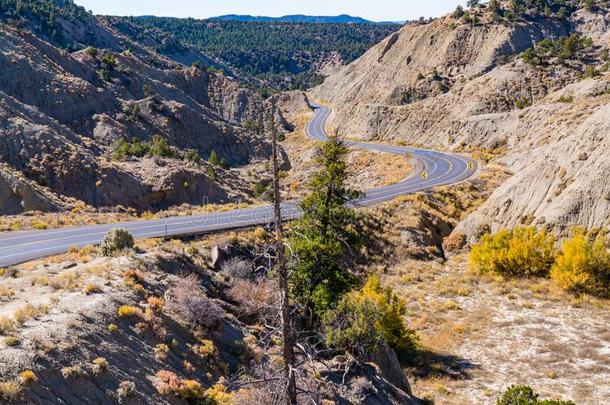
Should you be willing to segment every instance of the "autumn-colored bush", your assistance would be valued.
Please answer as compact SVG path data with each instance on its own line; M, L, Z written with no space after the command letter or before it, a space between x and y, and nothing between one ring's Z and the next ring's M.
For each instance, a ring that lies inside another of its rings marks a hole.
M160 312L162 311L165 304L164 300L158 297L153 296L149 296L147 300L150 309L151 309L155 312Z
M206 396L204 390L199 382L192 380L182 380L173 372L166 370L162 370L156 373L157 380L155 387L160 394L165 396L174 395L190 403L202 403Z
M548 233L544 230L538 230L533 227L518 227L511 230L501 230L495 234L484 235L481 242L473 247L470 254L470 263L477 270L483 273L496 273L511 276L547 276L554 262L556 252L555 245L556 240L553 235Z
M575 229L571 238L564 241L550 273L551 279L562 288L578 292L585 292L604 297L610 297L610 255L607 236L603 233L599 233L595 238L589 237L583 229Z
M356 354L366 354L376 349L377 344L384 340L403 359L413 352L417 338L415 332L406 327L403 317L406 312L406 306L403 300L393 293L391 288L382 286L379 277L371 276L361 290L347 294L340 302L337 308L326 315L325 320L327 336L327 343L331 346Z
M229 392L226 386L225 380L221 377L219 381L213 386L207 389L205 392L206 397L210 400L210 402L216 405L232 405L234 402L234 394Z
M134 307L133 306L123 305L117 311L118 316L121 317L131 317L138 316L142 318L143 314L140 308Z
M192 346L193 351L203 358L207 360L213 360L217 358L218 352L216 347L213 341L206 339L199 339L199 344Z
M19 374L20 380L24 385L30 384L37 381L38 379L35 373L31 370L24 370Z

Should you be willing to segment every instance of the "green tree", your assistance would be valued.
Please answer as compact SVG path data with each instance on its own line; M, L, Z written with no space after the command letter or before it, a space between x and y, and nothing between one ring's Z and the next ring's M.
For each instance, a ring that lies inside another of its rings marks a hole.
M219 166L224 169L229 169L230 167L230 166L226 158L224 158L224 157L220 159Z
M208 161L211 164L215 166L218 166L220 162L220 160L216 151L214 150L212 150L209 156Z
M593 0L585 0L584 3L584 9L589 12L591 12L593 9L593 4L594 6Z
M346 204L361 193L351 189L346 184L348 173L346 160L347 148L341 141L333 137L324 144L316 162L319 168L313 175L309 186L310 194L302 201L303 217L292 226L290 242L292 250L292 268L291 280L293 296L297 302L312 313L316 319L329 309L347 292L355 286L356 279L350 270L360 246L360 241L354 227L357 218L355 210Z
M491 14L494 19L497 19L501 17L501 5L499 0L490 0L489 5L488 3L488 8Z
M452 15L454 19L455 18L458 19L460 18L464 15L464 11L462 6L460 5L458 5Z
M147 83L143 85L142 89L144 97L148 98L154 95L154 91L152 86L148 83Z
M539 400L539 395L530 387L525 385L515 386L514 385L509 387L497 401L497 405L575 405L573 401L551 400Z
M157 157L162 157L173 158L177 157L177 154L173 148L168 144L167 140L163 138L159 135L154 135L150 144L150 152L149 150L150 155Z

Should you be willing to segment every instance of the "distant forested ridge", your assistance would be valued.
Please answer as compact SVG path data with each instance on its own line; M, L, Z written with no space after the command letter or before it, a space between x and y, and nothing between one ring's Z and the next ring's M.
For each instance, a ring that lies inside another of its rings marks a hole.
M289 15L278 17L243 15L230 14L211 18L210 20L233 21L256 22L280 22L303 23L345 23L368 24L374 23L375 22L358 17L353 17L345 14L336 16L320 16L298 15Z
M196 47L206 54L219 59L231 67L235 71L256 78L266 85L279 89L305 88L320 82L322 78L318 67L337 55L342 63L349 63L360 56L373 45L401 27L397 24L371 24L261 22L183 19L145 16L147 17L109 17L110 22L120 31L138 41L142 41L148 36L168 35L186 44ZM134 25L140 29L134 30Z
M194 63L213 69L221 69L230 74L237 76L241 81L266 93L270 90L303 89L319 84L328 72L328 67L333 67L353 61L378 42L400 28L399 24L383 24L371 23L366 20L345 15L332 17L288 16L282 17L292 22L266 21L236 21L232 18L246 18L250 16L224 16L217 19L202 20L147 16L137 17L105 17L97 18L71 0L0 0L0 22L27 30L57 46L70 51L81 50L89 46L118 50L127 49L131 46L125 37L180 63ZM107 23L124 35L123 39L108 36L104 27Z

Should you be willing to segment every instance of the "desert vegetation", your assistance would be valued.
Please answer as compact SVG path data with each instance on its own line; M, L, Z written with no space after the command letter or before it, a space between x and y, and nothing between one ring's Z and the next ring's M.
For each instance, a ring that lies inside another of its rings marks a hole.
M507 389L497 401L497 405L543 405L574 405L573 401L554 400L548 399L540 400L538 394L534 392L532 388L528 386L512 386Z
M610 293L610 256L608 239L604 231L587 232L581 228L572 229L572 236L561 243L558 250L556 238L544 230L538 230L532 227L520 227L510 230L502 230L492 235L485 235L480 243L472 247L470 261L473 267L482 273L495 273L511 277L549 277L562 288L572 291L586 293L608 298Z
M126 229L122 228L113 228L107 232L99 248L99 254L106 256L110 256L124 249L132 248L134 245L134 241L133 237Z

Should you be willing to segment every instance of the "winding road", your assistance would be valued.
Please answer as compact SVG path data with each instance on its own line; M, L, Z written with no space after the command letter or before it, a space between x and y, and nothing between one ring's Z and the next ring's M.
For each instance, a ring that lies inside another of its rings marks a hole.
M173 217L155 220L135 221L120 223L36 231L11 232L0 234L0 268L55 254L66 253L71 246L80 247L93 244L99 244L108 230L117 227L124 227L137 239L195 234L246 227L270 223L273 219L273 210L271 205L193 216ZM371 189L361 198L353 202L355 205L368 206L393 199L398 196L460 182L472 176L478 168L475 161L459 155L415 148L347 141L348 146L358 148L403 155L409 155L421 162L417 171L408 178L392 185ZM306 127L306 133L311 138L322 141L327 139L325 124L331 112L330 108L313 103L314 114ZM282 217L287 220L298 218L302 213L297 203L285 203L282 207Z

